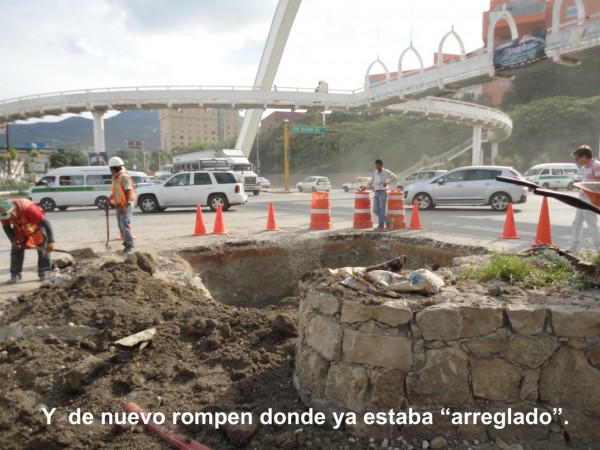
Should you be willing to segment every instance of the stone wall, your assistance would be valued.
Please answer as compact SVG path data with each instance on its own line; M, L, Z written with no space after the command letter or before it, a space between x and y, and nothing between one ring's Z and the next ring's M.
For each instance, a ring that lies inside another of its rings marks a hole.
M600 443L600 303L584 308L564 299L540 304L512 304L481 295L478 302L466 301L458 292L410 302L393 299L370 305L360 301L349 290L332 289L330 284L313 281L312 286L304 290L299 313L299 335L295 365L294 383L304 403L328 414L353 411L359 419L357 425L346 427L356 434L385 437L401 435L406 439L428 439L440 435L450 439L486 441L492 439L527 442L543 440L576 448ZM390 412L431 412L433 424L407 425L389 424L367 425L361 421L366 412ZM483 424L464 423L467 413L486 413L503 417L546 413L540 421L551 423L532 425L502 425L499 421ZM453 413L460 413L463 424L452 424Z

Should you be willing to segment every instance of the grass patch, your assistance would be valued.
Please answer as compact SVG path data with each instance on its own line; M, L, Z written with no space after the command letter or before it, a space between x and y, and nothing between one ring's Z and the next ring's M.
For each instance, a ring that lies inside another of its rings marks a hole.
M502 254L493 254L488 263L478 267L465 268L463 274L466 278L477 279L482 281L499 280L512 284L520 284L528 288L551 287L566 287L574 289L582 289L588 286L588 282L580 273L576 271L566 259L551 250L527 256L522 256Z

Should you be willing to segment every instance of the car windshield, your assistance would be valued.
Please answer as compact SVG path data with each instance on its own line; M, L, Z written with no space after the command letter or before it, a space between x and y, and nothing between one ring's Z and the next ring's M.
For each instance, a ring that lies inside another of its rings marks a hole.
M541 169L530 169L525 172L525 176L531 176L538 175L541 171Z

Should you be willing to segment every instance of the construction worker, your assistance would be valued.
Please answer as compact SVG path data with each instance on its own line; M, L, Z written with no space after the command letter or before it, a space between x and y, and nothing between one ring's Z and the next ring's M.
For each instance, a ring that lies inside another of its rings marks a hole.
M112 177L112 193L109 200L115 207L118 226L123 239L124 253L129 253L133 251L134 244L131 229L131 222L135 200L135 195L134 184L131 178L126 172L123 160L118 157L111 157L108 162Z
M41 281L48 279L51 268L51 259L50 254L54 249L54 239L51 224L45 217L44 211L35 203L27 199L0 199L0 220L7 236L12 243L10 269L11 278L5 283L10 284L16 284L22 277L25 249L30 248L36 248L38 253L38 275Z

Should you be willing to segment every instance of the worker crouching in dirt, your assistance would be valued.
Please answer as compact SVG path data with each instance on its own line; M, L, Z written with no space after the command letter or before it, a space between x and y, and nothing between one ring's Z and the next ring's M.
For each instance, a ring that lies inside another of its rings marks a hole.
M41 281L48 279L51 268L51 259L50 254L54 249L54 241L51 223L45 218L45 214L41 207L27 199L20 199L14 200L0 199L0 221L6 234L12 245L11 253L10 272L11 276L6 284L15 284L21 279L25 253L26 248L36 248L38 253L38 275Z

